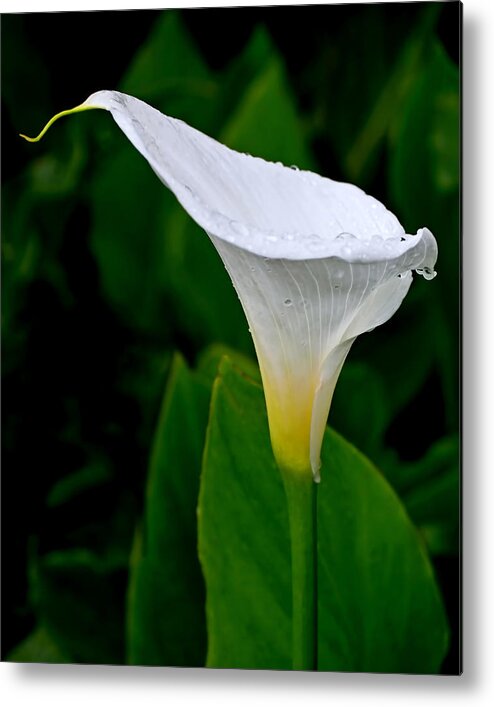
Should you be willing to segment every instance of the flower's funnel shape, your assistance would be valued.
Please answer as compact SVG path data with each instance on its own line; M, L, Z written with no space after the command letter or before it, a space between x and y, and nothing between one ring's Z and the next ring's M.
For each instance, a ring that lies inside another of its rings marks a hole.
M414 235L407 235L395 216L379 202L356 187L234 151L176 119L164 115L138 99L113 91L100 91L76 109L105 108L163 182L171 190L191 217L207 232L227 268L248 319L260 365L266 400L273 451L280 466L302 473L311 472L318 481L320 449L335 384L348 351L357 336L387 321L400 305L410 286L413 269L431 279L438 249L430 230L423 228Z

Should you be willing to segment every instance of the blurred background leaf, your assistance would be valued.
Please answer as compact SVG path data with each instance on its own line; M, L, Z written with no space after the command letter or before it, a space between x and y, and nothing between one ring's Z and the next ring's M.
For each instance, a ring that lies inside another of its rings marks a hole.
M31 570L31 598L41 625L61 652L69 659L64 662L122 664L125 659L125 644L122 618L123 606L118 573L125 573L125 568L113 567L86 550L73 549L65 552L52 552L34 561Z
M147 485L145 510L142 525L137 534L132 555L127 614L128 660L131 664L185 666L204 666L206 650L206 632L204 612L204 587L196 551L197 540L196 511L201 460L208 414L210 387L198 373L191 372L179 356L174 357L152 448Z
M46 629L38 627L11 651L6 657L7 661L27 663L69 663L73 660L64 653L54 641Z
M432 44L426 61L403 110L402 118L395 138L390 165L390 191L402 217L411 229L427 224L436 236L439 250L438 271L443 273L441 286L434 288L433 313L429 337L434 350L445 402L446 421L450 429L458 429L458 386L459 289L460 278L459 265L459 140L460 136L459 93L459 71L446 54L445 50L436 40ZM420 216L416 211L420 203Z

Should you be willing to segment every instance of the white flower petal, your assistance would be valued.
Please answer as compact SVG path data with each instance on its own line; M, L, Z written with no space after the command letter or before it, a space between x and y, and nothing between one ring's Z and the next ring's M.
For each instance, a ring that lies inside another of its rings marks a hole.
M310 172L292 169L232 150L181 121L164 115L138 99L115 91L101 91L92 95L83 105L107 109L135 147L146 159L159 177L175 194L189 214L208 232L260 255L273 258L306 259L335 256L352 261L362 258L372 260L399 256L416 246L416 237L406 235L397 218L378 201L353 185L334 181ZM357 238L365 247L356 243Z
M407 235L394 215L359 188L233 151L177 119L169 118L139 100L114 91L102 91L92 95L82 106L107 108L121 128L166 186L170 188L194 220L206 230L225 264L242 303L252 332L263 379L273 448L279 464L304 472L310 466L316 479L318 475L320 448L333 392L341 368L355 336L385 322L397 310L412 282L411 270L418 270L431 279L437 255L436 241L428 229L420 229L416 235Z
M322 364L320 371L319 384L315 392L313 403L310 436L310 464L315 482L320 482L319 470L320 466L320 452L329 411L335 387L344 362L354 340L353 338L344 341L331 350Z
M240 298L252 332L263 379L273 446L277 458L294 467L306 467L309 459L314 476L318 476L320 448L335 385L342 365L353 341L357 335L386 321L398 308L410 285L412 278L410 271L404 271L403 256L394 260L369 263L347 263L338 258L302 260L272 259L254 254L234 244L229 243L209 234L223 260ZM421 263L424 246L420 246L417 262Z

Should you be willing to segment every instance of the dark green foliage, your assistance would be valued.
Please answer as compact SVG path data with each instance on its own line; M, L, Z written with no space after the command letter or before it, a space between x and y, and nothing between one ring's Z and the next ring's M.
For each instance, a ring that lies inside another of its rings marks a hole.
M197 541L196 512L202 451L204 442L210 390L197 373L190 372L180 358L176 357L173 362L153 445L147 483L145 514L137 534L131 559L131 572L128 603L128 658L130 663L150 665L199 666L204 664L206 648L206 636L203 607L204 601L204 587L196 552Z

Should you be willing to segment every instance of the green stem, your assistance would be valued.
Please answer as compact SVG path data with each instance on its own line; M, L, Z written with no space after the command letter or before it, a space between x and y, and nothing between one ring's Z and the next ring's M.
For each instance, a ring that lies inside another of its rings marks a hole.
M292 657L294 670L317 671L317 484L314 483L310 472L303 474L284 469L282 473L287 500L291 541L292 579Z

